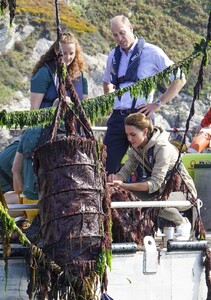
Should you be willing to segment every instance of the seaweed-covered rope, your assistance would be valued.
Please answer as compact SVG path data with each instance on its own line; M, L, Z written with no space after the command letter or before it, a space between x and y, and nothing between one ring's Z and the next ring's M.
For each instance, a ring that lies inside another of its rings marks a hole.
M171 181L174 175L177 171L179 167L181 156L182 149L185 143L187 134L188 133L190 121L193 116L195 112L195 107L194 107L196 99L199 99L200 91L203 87L203 83L204 67L206 67L208 63L208 48L210 47L211 35L211 12L210 10L209 18L207 26L207 35L206 40L204 46L204 50L199 70L198 75L197 81L194 87L194 93L189 115L186 124L186 128L182 143L180 149L177 161L176 162L172 171L171 176L165 187L164 193L167 192L171 185ZM205 266L205 273L207 288L208 286L207 300L211 300L211 254L210 249L207 245L206 253ZM205 232L201 218L196 205L195 202L190 200L196 207L198 215L196 220L195 229L197 231L198 231L200 237L205 238Z
M194 93L189 115L186 122L186 128L182 142L180 148L177 161L176 161L174 166L171 172L171 175L167 183L163 192L163 196L165 194L169 194L171 190L172 186L172 181L175 174L179 171L179 167L181 160L181 153L184 145L185 145L187 133L188 133L190 121L193 116L195 112L195 103L196 99L199 99L200 91L203 87L203 83L204 67L206 67L208 62L208 48L210 47L211 35L211 13L210 11L209 18L207 28L207 34L206 41L205 41L203 54L199 70L198 75L197 81L194 87ZM202 231L202 232L198 234L204 238L205 232L203 228L203 226L201 218L199 215L198 208L197 209L196 199L193 197L189 199L194 206L196 207L198 215L197 221L199 225L196 225L197 228Z
M3 13L5 9L9 6L10 18L10 27L12 24L13 20L15 16L16 6L16 0L1 0L0 3L0 9L1 13Z
M67 73L66 80L66 88L69 93L70 93L71 99L74 104L74 107L78 115L79 119L83 125L83 127L85 134L87 138L94 138L94 135L92 130L91 125L87 118L86 114L83 108L78 96L70 79L70 77Z
M75 119L73 116L74 114L74 110L76 110L81 124L83 124L84 133L87 138L93 138L94 140L94 135L84 110L81 104L81 102L75 90L72 82L68 73L65 65L63 61L63 53L62 48L60 42L61 32L59 16L58 2L59 1L55 0L56 14L57 38L59 42L59 49L57 57L57 65L59 84L58 93L59 99L59 103L55 113L54 118L52 124L52 129L50 137L50 140L53 140L55 138L59 122L63 114L65 113L65 119L66 131L69 135L73 134L74 129L75 125L74 123ZM74 104L73 108L71 113L69 109L67 112L67 105L65 101L66 95L66 91L68 91L71 99Z

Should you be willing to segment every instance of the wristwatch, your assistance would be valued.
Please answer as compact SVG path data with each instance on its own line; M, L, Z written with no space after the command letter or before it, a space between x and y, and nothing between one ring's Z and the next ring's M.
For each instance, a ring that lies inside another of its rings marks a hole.
M161 100L157 99L159 100L155 101L155 104L160 107L162 104Z

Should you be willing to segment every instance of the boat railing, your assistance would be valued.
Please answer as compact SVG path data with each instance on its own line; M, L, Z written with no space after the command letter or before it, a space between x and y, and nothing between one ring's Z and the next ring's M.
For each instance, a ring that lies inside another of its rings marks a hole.
M169 207L186 207L192 205L190 201L131 201L133 202L125 201L127 202L121 201L111 201L111 209L118 209L122 208L124 209L139 208L154 207L158 208ZM138 245L134 242L124 242L122 243L112 243L112 253L135 253L138 249ZM25 211L29 210L34 211L34 210L38 211L39 209L37 204L8 204L8 212L15 211ZM167 238L165 238L165 233L157 232L155 239L157 238L158 240L162 239L166 248L167 245ZM192 206L192 220L191 222L193 226L196 219L195 206ZM202 201L199 199L197 199L197 209L200 213L200 209L202 206ZM181 250L181 247L177 247L177 245L170 245L174 250L177 248ZM202 244L200 250L204 249L204 244ZM184 249L188 249L186 243ZM192 248L195 249L196 245L194 244ZM189 249L190 251L190 245L188 245ZM155 250L155 255L157 252Z
M154 207L158 208L169 207L186 207L192 205L190 201L131 201L133 202L125 201L127 202L121 201L114 201L112 202L111 203L111 208L115 209L122 208L139 208ZM33 210L37 210L39 205L35 204L8 204L8 210L10 211L14 211ZM202 201L199 199L197 199L197 204L199 211L202 206Z
M166 128L165 130L170 133L182 133L186 131L186 129L181 127L182 128L178 127L179 128L175 127L171 127L173 128ZM93 133L94 132L100 132L105 133L107 129L107 126L92 126ZM17 128L13 127L11 127L10 130L10 132L18 134L23 130L18 130ZM210 133L211 135L211 128L202 128L201 131ZM193 133L193 131L194 130L190 129L189 128L188 133Z
M175 133L180 132L184 132L187 130L184 128L167 128L166 131L169 132ZM92 130L97 132L101 131L99 132L105 132L107 129L107 127L105 126L92 126ZM203 130L208 131L206 130L210 130L211 132L211 129L209 128L203 128ZM189 130L189 132L192 132L192 130Z
M180 127L176 128L177 127L174 127L170 128L166 128L165 130L170 133L183 133L187 130L186 129L181 127L180 129ZM106 126L92 126L92 130L95 132L106 132L107 128ZM208 128L203 128L202 127L201 132L206 132L210 134L211 134L211 128L207 127ZM194 133L194 130L190 129L189 128L188 133Z

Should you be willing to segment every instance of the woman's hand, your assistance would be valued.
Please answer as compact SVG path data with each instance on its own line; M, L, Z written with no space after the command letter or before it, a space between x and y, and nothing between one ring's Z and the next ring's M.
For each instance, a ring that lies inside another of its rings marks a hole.
M123 188L124 183L122 181L118 180L114 180L113 182L107 182L108 185L117 186L122 186Z
M70 105L71 101L70 97L66 96L65 99L65 101L68 105L69 103ZM53 103L53 106L57 106L59 102L59 98L56 98Z
M109 176L108 174L107 180L107 182L112 183L113 183L114 179L115 181L115 176L117 175L114 174L110 174Z
M108 174L107 182L109 185L116 186L122 186L123 184L123 179L120 175L110 174L109 176Z
M71 103L71 98L68 96L66 96L65 99L66 103L69 104Z

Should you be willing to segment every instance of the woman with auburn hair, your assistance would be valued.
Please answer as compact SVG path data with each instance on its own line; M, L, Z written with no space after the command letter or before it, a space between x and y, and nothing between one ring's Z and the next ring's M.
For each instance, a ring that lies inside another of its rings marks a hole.
M59 79L57 75L57 59L60 48L62 50L63 60L67 68L67 77L73 84L76 92L80 100L87 99L88 97L88 84L87 79L84 73L86 69L82 54L81 48L77 39L72 33L68 32L69 33L61 33L59 40L56 40L46 53L42 55L40 59L35 66L32 74L30 90L31 93L30 98L31 106L31 110L49 107L58 102L58 97ZM67 104L71 101L67 92L66 99Z
M119 186L132 192L142 200L158 200L162 199L167 201L172 200L188 200L197 198L197 192L193 181L182 163L180 163L175 176L172 180L172 189L166 190L166 185L167 181L170 176L178 157L178 151L174 145L170 143L168 133L161 128L154 126L150 118L141 113L134 113L125 118L125 132L131 147L128 152L128 159L125 164L118 173L108 175L108 183ZM188 240L190 236L191 225L188 219L182 216L180 212L182 210L187 210L191 207L175 208L177 207L168 207L160 210L159 212L159 216L175 223L177 239L180 240ZM145 176L138 182L128 182L128 179L136 170L139 164L143 168Z

